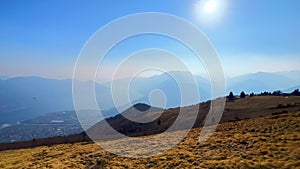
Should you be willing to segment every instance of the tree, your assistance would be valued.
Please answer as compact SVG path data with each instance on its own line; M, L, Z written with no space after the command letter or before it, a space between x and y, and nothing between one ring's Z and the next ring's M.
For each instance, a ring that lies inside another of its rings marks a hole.
M245 98L246 96L246 95L243 90L240 94L240 98Z
M228 99L230 102L234 102L235 100L235 96L234 98L233 92L230 92L229 97L228 95Z
M264 91L266 92L260 92L262 93L259 95L264 96L272 95L272 93L270 92Z
M252 92L250 95L250 97L253 97L255 94Z
M281 96L282 94L283 93L279 90L275 91L272 93L272 95L277 96Z
M300 96L300 94L299 89L295 89L291 94L291 95L296 96Z

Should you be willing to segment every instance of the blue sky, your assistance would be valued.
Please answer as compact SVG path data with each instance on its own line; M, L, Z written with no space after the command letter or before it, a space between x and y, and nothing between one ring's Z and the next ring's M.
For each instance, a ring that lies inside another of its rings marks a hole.
M92 1L31 1L1 0L0 5L0 74L8 76L38 76L54 78L71 78L75 62L81 48L92 34L106 24L120 17L141 12L162 12L172 14L183 18L197 26L209 39L215 47L218 53L226 75L231 76L260 71L279 71L300 69L300 1L296 0L277 1L271 0L215 0L218 5L222 4L222 7L216 8L214 13L201 13L202 9L196 6L202 0L136 0L118 1L114 0L106 1L102 0ZM129 41L127 45L120 46L119 50L110 52L109 59L123 57L134 50L146 47L159 47L177 51L189 63L189 55L184 48L180 52L177 43L163 38L146 37L137 39L136 43ZM197 65L191 66L196 69Z

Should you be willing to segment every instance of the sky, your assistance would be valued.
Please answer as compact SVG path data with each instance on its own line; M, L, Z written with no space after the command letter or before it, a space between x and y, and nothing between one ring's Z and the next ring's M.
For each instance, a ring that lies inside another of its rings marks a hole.
M119 0L106 1L102 0L88 1L66 0L62 1L57 0L34 1L0 0L0 76L37 76L62 79L67 78L72 78L75 63L81 49L86 42L96 31L112 21L127 15L145 12L159 12L171 14L185 19L193 24L202 31L214 46L218 54L226 76L234 76L261 71L270 72L296 70L300 70L300 1L296 0L277 1L271 0L163 0L129 0L125 1ZM169 50L180 57L195 73L202 74L205 70L200 62L194 62L191 51L172 39L165 37L153 35L146 35L142 37L133 37L119 44L109 53L102 67L104 75L108 76L121 59L129 55L135 51L147 48L157 48ZM151 61L151 55L147 58L138 60L134 64ZM168 62L162 55L160 62ZM120 77L126 77L126 71ZM107 78L103 76L103 81Z

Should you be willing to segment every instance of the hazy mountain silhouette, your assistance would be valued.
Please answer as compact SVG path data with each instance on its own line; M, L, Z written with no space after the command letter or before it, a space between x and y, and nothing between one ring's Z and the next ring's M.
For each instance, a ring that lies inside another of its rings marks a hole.
M189 89L189 86L193 86L193 83L186 82L185 77L188 74L185 72L170 72L176 76L176 81L170 76L166 73L145 78L143 77L137 77L131 81L129 90L133 100L137 101L133 103L144 102L150 104L148 96L152 90L157 89L163 91L167 99L166 108L177 107L181 105L181 100L180 85L187 89ZM231 91L237 94L243 91L247 93L258 93L266 91L284 90L289 88L300 84L300 71L289 71L285 72L276 72L274 73L260 72L248 74L226 79L227 84L227 94ZM211 99L210 90L211 92L210 84L209 80L200 76L195 76L197 83L200 96L200 100L198 102L206 101ZM126 91L128 86L124 85L131 80L130 78L120 79L114 81L115 87L121 91ZM185 102L182 106L190 105L193 102ZM103 84L108 87L113 83L111 82ZM191 89L186 92L196 92ZM195 98L190 98L191 100L195 100Z
M72 80L64 80L48 79L36 77L18 77L5 80L0 80L0 125L7 123L11 124L20 121L40 116L50 112L70 110L74 110L72 95ZM198 86L198 90L200 94L200 101L191 96L196 92L192 88L194 83L189 79L185 78L189 75L185 72L169 72L177 78L174 79L166 73L149 77L138 77L132 80L129 92L131 102L129 102L127 97L122 98L122 92L127 92L127 86L123 85L132 79L119 79L114 81L116 94L116 98L121 99L121 104L117 105L121 112L136 103L145 103L157 106L149 101L149 93L155 89L163 91L166 98L166 108L184 106L208 100L210 100L210 81L200 76L195 76ZM227 93L231 91L238 95L242 91L248 93L252 92L259 93L264 91L268 91L294 89L300 84L300 71L293 71L289 72L283 72L269 73L261 72L249 74L227 79ZM112 82L104 84L96 84L96 98L102 110L109 109L113 110L111 115L118 114L111 97L110 89ZM189 96L187 100L181 104L181 98L180 85L185 89ZM83 87L92 85L92 82L79 82Z
M287 93L291 93L292 92L296 89L300 89L300 85L296 85L298 86L294 86L290 88L283 90L283 92Z
M62 80L48 79L36 77L21 77L17 78L13 78L0 82L0 125L7 123L14 123L18 121L29 119L51 112L69 110L74 110L73 102L72 97L72 80ZM98 99L102 101L103 105L107 105L103 108L109 108L113 106L109 97L110 93L108 89L102 85L96 84L96 94ZM87 86L91 84L91 82L80 82L83 86Z
M127 91L127 86L125 85L130 83L129 91L131 98L136 101L132 104L142 102L150 104L149 95L153 90L159 90L163 91L166 99L166 108L177 107L181 105L181 93L180 89L186 92L189 97L185 97L186 100L183 101L182 106L184 106L203 101L210 100L210 84L208 80L200 76L195 76L195 80L190 78L190 74L183 72L176 71L172 72L166 73L145 78L146 77L137 77L133 79L129 78L115 80L114 82L110 82L103 85L108 87L113 84L115 88L119 89L121 91ZM197 97L192 97L195 93L194 88L196 88L200 94L200 99L197 99ZM197 86L194 85L196 81ZM171 74L172 76L168 75Z
M271 73L261 72L249 74L244 75L233 78L228 79L227 82L227 92L232 91L236 94L242 92L240 91L244 91L247 93L253 92L255 93L259 93L265 91L283 90L299 84L300 84L300 79L296 77L298 76L299 78L300 72L300 71L293 71L293 73L289 74L286 72Z
M291 80L292 80L298 83L299 85L300 83L300 77L299 79L300 75L300 71L295 70L293 71L287 71L277 72L273 73L275 74L287 77L288 78Z

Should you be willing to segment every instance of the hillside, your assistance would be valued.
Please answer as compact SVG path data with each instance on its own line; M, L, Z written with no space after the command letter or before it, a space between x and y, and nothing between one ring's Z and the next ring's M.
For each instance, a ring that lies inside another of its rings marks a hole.
M143 168L243 168L300 168L300 150L299 146L300 142L300 111L288 113L238 121L219 124L216 131L207 141L202 144L198 144L198 139L201 128L192 129L184 141L163 154L153 157L132 159L117 156L109 153L100 148L94 143L83 142L74 144L65 144L50 146L43 146L30 149L10 150L0 152L0 168L40 168L44 167L49 168ZM144 149L131 149L130 140L123 139L114 142L123 145L123 148L136 153L142 153ZM168 143L159 142L158 147ZM171 134L176 135L176 132Z
M194 127L199 127L203 126L206 115L210 107L210 102L206 102L198 105L188 106L187 107L170 109L163 111L144 113L140 114L135 121L141 121L138 119L155 119L148 123L134 122L127 119L122 116L122 114L105 120L110 124L110 126L119 132L128 136L141 136L153 134L157 134L163 132L171 126L178 117L179 111L182 111L182 115L179 120L182 125L190 123L189 118L193 116L197 117ZM244 119L248 119L276 114L284 113L290 111L296 111L300 109L300 97L294 96L289 97L277 96L256 96L254 97L249 97L242 99L238 99L234 102L227 102L225 108L223 115L220 122L222 123L231 121L235 121ZM109 132L106 122L101 121L92 127L87 131L88 135L92 136L93 139L99 140L103 140L120 138L120 136L114 134ZM182 126L178 129L186 129Z
M88 110L84 120L96 125L88 129L86 133L95 140L105 140L118 139L123 138L118 135L114 134L105 125L107 121L111 128L112 127L120 133L132 137L149 135L161 133L167 130L169 131L178 131L189 127L191 117L195 117L196 121L193 127L199 127L203 126L205 118L210 106L210 102L206 102L198 105L194 105L181 108L182 115L178 117L179 108L176 108L165 110L158 108L149 106L145 104L137 104L129 108L122 113L110 118L106 119L106 122L97 120L99 117L94 117L95 113L89 111ZM66 113L61 112L51 113L32 120L25 121L19 125L7 127L1 130L0 131L0 138L3 142L20 141L25 141L25 142L5 144L0 144L0 150L13 149L17 149L27 147L33 147L43 145L51 145L60 143L77 142L73 140L73 136L67 137L65 135L75 134L81 132L82 129L77 120L75 112L70 111ZM300 110L300 97L294 96L287 97L281 96L256 96L252 97L247 97L243 99L238 99L234 102L227 102L220 123L235 121L285 113ZM180 120L180 126L176 128L170 129L175 120ZM89 140L85 138L84 133L82 134L76 134L80 141ZM48 137L55 137L50 139L47 140ZM57 136L64 136L62 137L54 138ZM43 137L45 139L38 140Z

